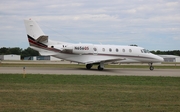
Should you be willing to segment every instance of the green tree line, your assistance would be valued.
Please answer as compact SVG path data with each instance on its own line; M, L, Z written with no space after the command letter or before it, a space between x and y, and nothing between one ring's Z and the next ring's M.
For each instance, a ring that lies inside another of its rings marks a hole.
M18 47L10 48L9 48L4 47L0 48L0 55L4 55L11 54L21 55L21 59L24 59L24 57L33 56L39 56L39 53L38 52L34 50L29 47L26 49L24 49L24 50ZM162 51L158 50L156 51L150 51L151 53L159 55L175 55L180 56L180 50L166 51Z
M0 55L4 55L11 54L21 55L21 59L24 59L24 57L33 56L39 56L39 53L38 52L34 50L29 47L26 49L24 49L24 50L18 47L10 48L9 48L4 47L0 48Z
M162 51L158 50L156 51L150 51L151 53L159 55L173 55L180 56L180 50L166 51Z

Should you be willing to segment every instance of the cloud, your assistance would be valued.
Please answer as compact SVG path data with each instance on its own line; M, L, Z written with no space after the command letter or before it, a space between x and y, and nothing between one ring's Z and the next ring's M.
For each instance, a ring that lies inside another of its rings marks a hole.
M71 15L55 16L32 16L33 19L40 21L48 21L52 20L67 21L86 21L84 20L89 21L118 21L118 19L114 16L112 16L104 14L83 14L81 15Z
M172 38L175 40L180 41L180 35L179 35L175 37Z
M98 0L100 1L94 0L67 0L50 0L52 1L36 0L27 1L19 0L13 0L9 1L5 0L1 0L0 9L0 31L1 38L0 36L1 43L5 44L4 39L14 40L20 40L26 43L27 40L25 30L23 23L23 19L28 19L30 18L36 20L46 34L50 35L50 38L57 40L79 41L89 43L91 42L96 43L100 42L110 44L135 44L137 43L145 47L149 47L150 49L154 49L158 47L160 49L164 49L163 46L160 41L163 43L169 42L171 43L175 43L174 40L179 39L180 31L180 16L179 12L180 8L180 2L177 0L133 0L129 1L125 0ZM172 44L173 48L178 50L177 46L180 45L180 42L176 42L177 45ZM150 44L157 43L153 46Z

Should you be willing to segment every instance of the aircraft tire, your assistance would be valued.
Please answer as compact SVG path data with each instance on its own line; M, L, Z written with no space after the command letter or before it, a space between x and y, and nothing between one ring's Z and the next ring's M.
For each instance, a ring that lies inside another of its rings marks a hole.
M86 69L91 69L92 65L93 64L87 64L86 67Z
M105 68L101 68L99 64L98 69L100 71L101 71Z
M155 69L153 68L155 67L151 66L148 68L152 71Z

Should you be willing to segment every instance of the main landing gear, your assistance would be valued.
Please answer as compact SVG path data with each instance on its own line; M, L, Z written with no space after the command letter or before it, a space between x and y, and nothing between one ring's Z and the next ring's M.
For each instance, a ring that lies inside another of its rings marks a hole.
M151 65L154 63L149 63L149 68L152 72L154 69L155 68Z
M104 70L104 67L101 67L99 64L98 69L100 71Z
M90 68L94 65L90 64L87 64L86 67L88 69L92 69Z
M100 71L104 70L104 63L100 63L98 67L96 68ZM90 68L94 65L92 64L87 64L86 67L86 69L92 69Z
M100 63L98 67L96 68L100 71L104 70L104 63ZM149 64L149 68L152 72L154 69L153 65L152 67L153 63L147 63ZM94 65L92 64L87 64L86 67L88 69L92 69L90 68Z

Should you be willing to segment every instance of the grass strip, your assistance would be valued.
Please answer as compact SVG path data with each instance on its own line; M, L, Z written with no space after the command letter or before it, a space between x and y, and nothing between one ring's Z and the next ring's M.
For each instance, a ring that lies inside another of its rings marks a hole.
M0 74L0 111L12 111L16 112L33 111L55 111L78 112L90 112L119 111L130 112L128 111L149 112L159 112L180 111L180 77L146 77L138 76L140 77L132 76L103 76L69 75L51 75L27 74L25 79L21 74Z

